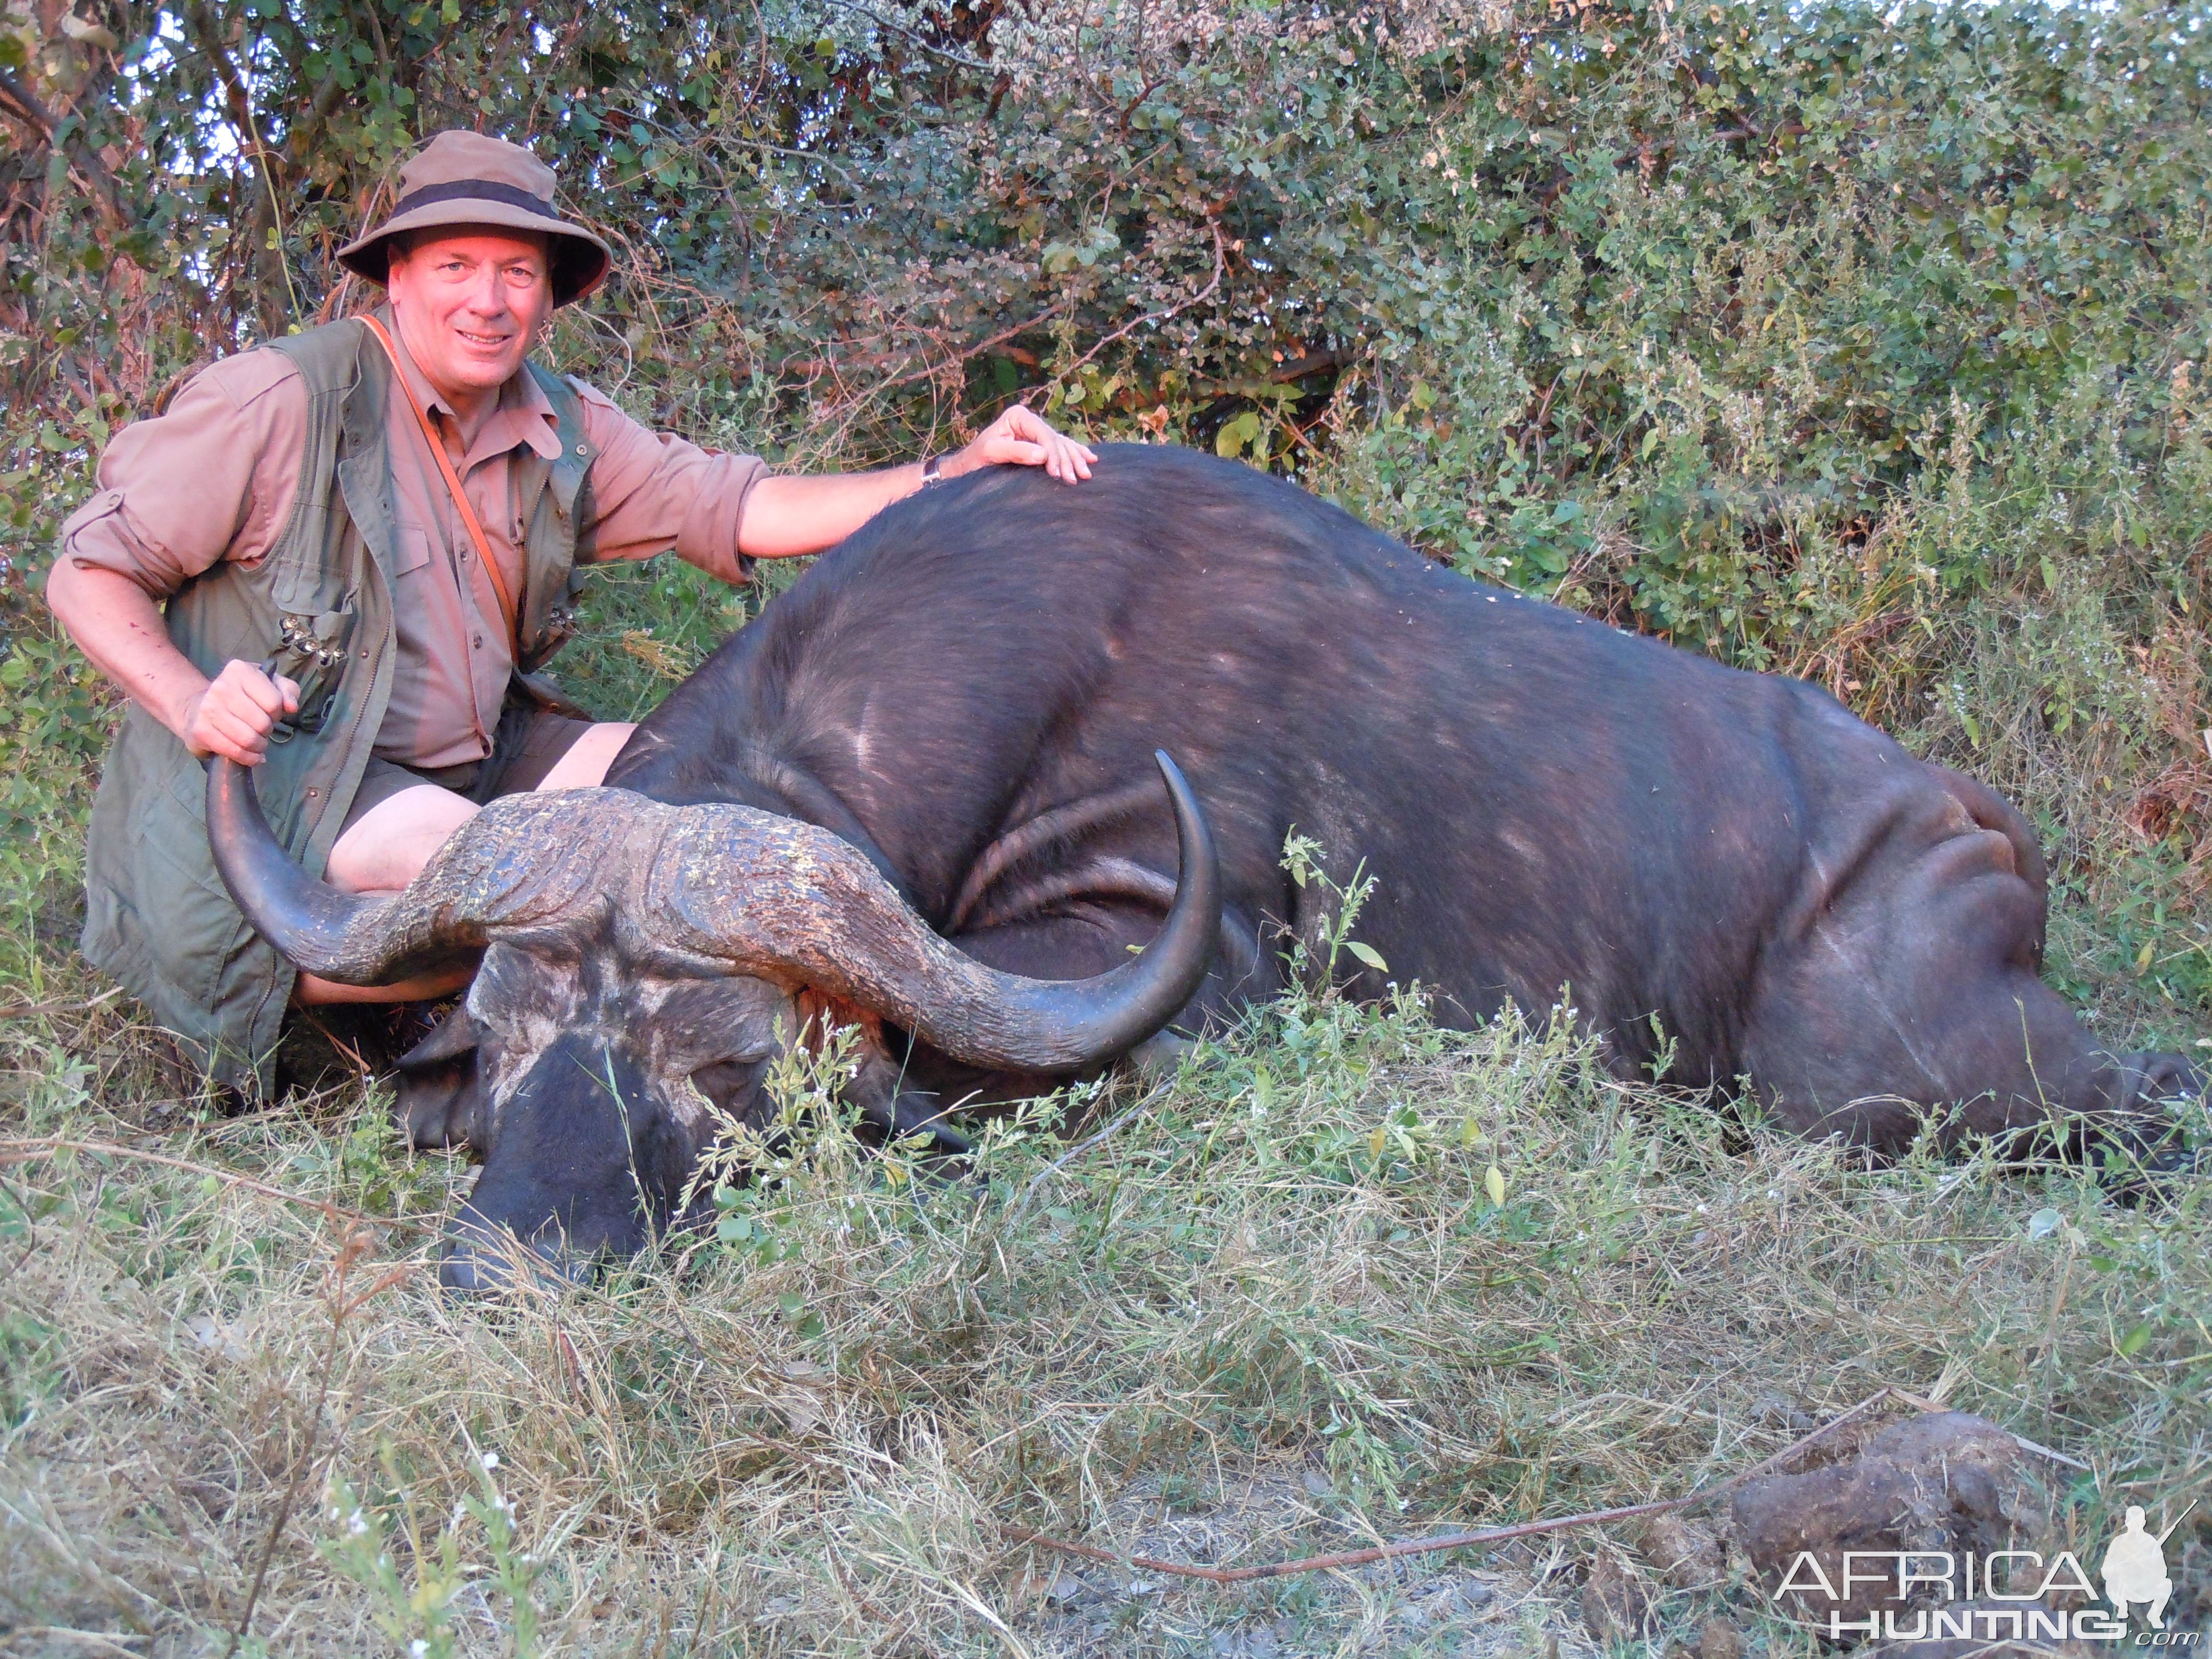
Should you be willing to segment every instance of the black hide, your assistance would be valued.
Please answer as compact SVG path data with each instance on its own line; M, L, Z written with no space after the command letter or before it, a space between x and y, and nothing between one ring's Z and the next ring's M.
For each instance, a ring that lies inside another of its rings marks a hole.
M514 1277L524 1253L565 1274L580 1271L596 1256L635 1255L670 1219L667 1195L681 1190L698 1149L652 1101L644 1073L628 1054L601 1042L566 1033L544 1049L501 1110L491 1117L483 1170L458 1217L440 1274L447 1289L473 1291L502 1287ZM524 1217L533 1224L525 1231L515 1225Z
M1805 682L1748 674L1450 573L1279 480L1182 450L1108 446L1091 481L1070 489L1030 469L994 469L921 494L879 514L732 640L641 726L607 781L671 803L736 800L815 822L862 847L933 924L982 961L1038 978L1102 972L1157 929L1176 872L1176 837L1150 757L1172 751L1197 789L1219 846L1226 902L1224 951L1183 1026L1281 985L1281 927L1313 927L1313 898L1279 867L1292 829L1320 842L1340 877L1363 858L1380 884L1357 933L1456 1024L1568 995L1626 1075L1654 1057L1656 1029L1678 1045L1670 1079L1698 1085L1744 1077L1796 1127L1895 1149L1931 1109L1965 1102L1946 1133L2023 1128L2056 1109L2129 1115L2146 1084L2189 1085L2186 1067L2106 1057L2039 977L2045 902L2042 861L2021 815L1973 781L1923 763ZM1032 1080L981 1078L917 1050L906 1077L928 1089L1016 1093Z

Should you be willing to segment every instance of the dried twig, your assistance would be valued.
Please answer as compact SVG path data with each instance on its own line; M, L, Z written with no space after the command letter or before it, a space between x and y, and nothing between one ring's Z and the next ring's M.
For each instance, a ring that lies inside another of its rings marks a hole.
M305 1445L293 1467L288 1485L258 1559L242 1613L225 1650L224 1659L230 1659L249 1632L266 1576L307 1477L317 1462L320 1432L345 1322L356 1310L414 1271L410 1263L388 1270L367 1289L349 1297L346 1295L346 1278L352 1267L374 1241L358 1227L349 1227L343 1236L331 1273L329 1294L331 1331L321 1365L316 1397L308 1418Z
M1054 1159L1030 1181L1009 1212L1004 1227L1009 1231L1022 1218L1033 1198L1045 1181L1098 1146L1152 1107L1172 1085L1164 1082L1149 1091L1137 1103L1103 1127Z
M1156 326L1205 301L1218 289L1225 272L1227 250L1218 216L1207 221L1214 244L1214 264L1211 278L1201 289L1160 312L1145 313L1133 319L1102 337L1061 374L1070 374L1093 360L1109 346L1119 341L1147 322Z
M88 1012L101 1006L120 994L120 987L112 988L88 1000L71 1001L52 1001L0 1008L0 1020L25 1019Z
M269 1198L316 1211L332 1219L372 1228L392 1228L436 1237L442 1230L439 1225L404 1218L375 1216L291 1192L220 1167L106 1140L48 1137L37 1139L0 1139L0 1165L22 1162L65 1151L106 1156L166 1167L215 1179Z
M1489 1544L1564 1530L1686 1510L1708 1503L1776 1468L1889 1399L1924 1406L1896 1389L1885 1387L1836 1418L1756 1465L1685 1497L1382 1546L1250 1567L1219 1569L1121 1553L1092 1546L1072 1543L1009 1523L999 1523L1007 1534L1023 1541L1073 1555L1176 1577L1220 1583L1241 1583L1309 1571L1347 1568L1420 1553Z
M18 1626L7 1632L9 1643L40 1638L80 1647L93 1653L121 1655L124 1659L143 1659L134 1646L125 1644L148 1643L151 1638L122 1632L103 1632L57 1626Z
M825 0L826 3L867 20L880 28L900 35L921 50L945 61L972 70L988 74L993 71L994 65L945 46L900 22L854 0Z

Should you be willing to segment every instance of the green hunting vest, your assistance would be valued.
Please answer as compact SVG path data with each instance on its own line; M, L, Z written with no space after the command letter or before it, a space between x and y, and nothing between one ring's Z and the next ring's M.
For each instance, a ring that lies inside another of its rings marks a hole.
M271 343L303 375L309 409L300 486L287 526L270 555L252 568L224 561L180 588L167 603L167 629L174 645L210 678L231 659L265 664L301 686L300 713L278 726L253 781L276 837L309 873L319 876L355 797L390 701L396 653L392 597L397 546L386 410L392 367L367 327L348 319ZM157 720L134 705L108 757L93 810L88 844L83 954L147 1006L219 1082L263 1097L272 1088L272 1059L296 971L247 925L221 881L206 836L204 766ZM561 457L551 463L527 448L515 457L526 530L520 671L539 666L571 631L574 559L591 459L579 398L559 376L527 364L556 414Z

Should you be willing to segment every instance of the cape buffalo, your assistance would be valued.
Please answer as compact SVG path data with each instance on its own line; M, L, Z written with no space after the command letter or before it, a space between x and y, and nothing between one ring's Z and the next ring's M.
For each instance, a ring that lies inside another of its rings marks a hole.
M2042 980L2045 866L2027 823L1984 786L1914 757L1805 682L1746 672L1446 570L1286 483L1186 451L1109 446L1091 481L1072 491L1019 468L978 473L894 506L817 563L643 722L598 793L495 808L387 909L318 890L220 803L211 822L244 909L294 959L330 977L371 980L453 945L489 946L460 1020L408 1058L417 1137L467 1140L486 1158L467 1225L622 1249L671 1203L710 1124L698 1091L742 1117L759 1103L761 1064L817 1002L866 1023L869 1060L856 1087L878 1122L901 1133L963 1098L1009 1097L1104 1060L1166 1023L1186 1031L1284 985L1285 932L1312 937L1321 892L1285 875L1281 854L1294 830L1378 878L1358 935L1455 1025L1566 995L1625 1075L1673 1045L1671 1080L1748 1086L1792 1127L1893 1152L1932 1121L1942 1137L2008 1133L2074 1113L2117 1129L2154 1131L2160 1098L2197 1088L2179 1056L2106 1054ZM970 1024L1054 981L1158 970L1147 992L1088 1041L1058 1041L1049 1018L994 1042L944 1017L937 989L891 989L868 961L892 933L945 975L999 973L961 1005ZM1171 877L1204 829L1152 777L1156 748L1182 763L1219 851L1218 931ZM836 891L787 892L832 849L851 848ZM791 937L744 951L723 943L773 912ZM721 814L676 831L670 806ZM1351 988L1380 994L1383 975L1362 968Z

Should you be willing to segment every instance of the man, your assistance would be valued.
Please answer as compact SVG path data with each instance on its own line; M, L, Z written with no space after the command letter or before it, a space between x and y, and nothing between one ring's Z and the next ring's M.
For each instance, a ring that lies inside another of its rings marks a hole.
M778 477L754 457L717 454L641 427L597 392L526 360L555 308L588 295L607 273L605 243L557 214L552 171L522 148L470 132L442 132L405 166L392 215L337 257L387 294L385 308L226 359L191 380L167 410L119 433L100 462L99 492L67 521L46 597L76 642L133 701L94 805L88 850L86 955L142 1000L230 1086L264 1088L286 1002L416 1000L456 989L465 974L362 991L293 973L230 905L206 846L201 761L216 754L253 768L270 823L294 856L337 885L361 892L402 888L484 800L522 790L598 785L632 728L588 721L528 677L566 637L575 565L674 551L725 581L742 580L754 559L817 552L916 489L991 464L1039 465L1068 483L1088 476L1094 454L1016 407L963 449L925 463L864 474Z
M2124 1511L2123 1532L2111 1542L2101 1565L2101 1577L2116 1619L2124 1621L2128 1618L2130 1602L2146 1604L2148 1623L2154 1631L2164 1630L2162 1617L2173 1588L2166 1568L2162 1546L2174 1528L2157 1535L2148 1534L2143 1508L2130 1504Z

